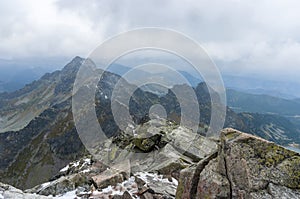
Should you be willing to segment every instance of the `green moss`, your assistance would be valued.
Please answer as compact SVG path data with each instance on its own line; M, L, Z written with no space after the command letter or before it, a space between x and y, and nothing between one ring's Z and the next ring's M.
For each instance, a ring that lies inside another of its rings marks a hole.
M184 191L185 186L184 188L184 184L180 179L177 187L176 195L176 199L181 199Z
M144 152L148 152L152 150L155 146L155 145L159 143L161 139L161 135L155 134L157 135L152 136L148 138L135 138L133 139L133 143L136 147Z
M287 186L294 189L295 188L300 188L300 156L295 156L291 158L286 160L279 166L281 170L287 174L288 176L288 178L286 180Z
M225 139L231 140L235 138L241 134L234 132L236 131L232 131L232 132L227 133L225 137L227 138Z
M206 194L205 196L204 194L204 199L210 199L212 197L210 195Z
M118 147L114 146L115 147L112 147L110 152L109 155L109 160L111 161L115 159L116 158L116 154L118 150Z
M249 138L244 140L240 140L241 144L246 148L253 149L253 151L246 151L242 154L244 159L245 158L250 158L253 156L258 159L259 163L268 167L274 167L279 164L286 159L287 159L296 155L296 153L292 151L286 149L280 146L273 143L263 142L265 141L259 141L254 138Z

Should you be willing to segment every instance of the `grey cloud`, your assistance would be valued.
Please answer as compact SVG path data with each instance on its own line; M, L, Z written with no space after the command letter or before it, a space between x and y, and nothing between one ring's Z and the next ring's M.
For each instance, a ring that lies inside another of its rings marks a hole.
M300 54L300 14L299 10L300 2L295 0L264 0L258 1L246 0L242 1L236 0L220 1L216 0L204 1L190 0L182 1L160 0L147 1L133 0L115 1L93 0L82 1L78 0L52 0L38 1L30 0L25 3L19 0L13 0L8 2L1 1L0 6L1 16L0 23L1 30L0 37L0 58L35 56L67 56L78 55L85 56L105 39L120 32L135 28L150 26L162 27L174 29L184 33L193 38L205 47L210 56L214 59L225 72L248 73L273 73L278 76L283 73L296 79L295 74L300 72Z

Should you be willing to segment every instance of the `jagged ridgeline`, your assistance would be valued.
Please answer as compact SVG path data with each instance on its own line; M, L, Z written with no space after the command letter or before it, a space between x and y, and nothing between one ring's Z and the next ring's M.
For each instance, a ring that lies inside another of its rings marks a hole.
M72 61L65 66L61 71L45 74L42 78L27 85L23 88L17 91L10 93L4 93L0 94L0 168L0 177L1 181L23 189L32 187L48 180L54 176L63 167L70 162L80 158L88 154L77 133L74 124L71 105L73 84L77 73L84 59L76 56ZM233 127L254 134L261 136L269 140L274 141L280 144L286 145L292 142L299 142L299 131L288 121L282 117L248 113L241 113L237 114L227 107L226 127ZM170 89L166 95L158 95L137 88L130 100L129 111L136 125L145 123L149 120L148 111L151 106L158 103L165 107L168 116L168 119L176 123L180 122L180 106L176 97ZM108 137L114 137L122 133L116 124L114 120L110 106L110 99L115 85L121 77L113 73L105 72L102 81L99 82L95 98L96 106L96 111L99 123ZM201 118L199 120L199 133L204 133L210 121L210 97L205 84L200 82L194 89L198 99L199 103ZM177 89L185 89L186 85L176 85ZM127 83L124 89L134 86ZM90 59L88 64L94 64Z

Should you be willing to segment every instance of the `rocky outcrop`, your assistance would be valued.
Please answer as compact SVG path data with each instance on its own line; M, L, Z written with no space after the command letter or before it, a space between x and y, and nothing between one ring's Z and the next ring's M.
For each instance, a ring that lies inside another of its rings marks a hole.
M170 175L178 179L180 170L188 166L193 163L195 163L217 150L217 144L214 140L204 137L193 132L189 129L178 125L170 121L167 121L163 119L154 119L134 128L127 128L127 131L112 139L107 141L108 142L101 147L97 147L99 149L99 158L105 160L109 160L112 162L121 162L124 160L130 160L131 170L134 173L142 171L149 172L157 172L164 175Z
M286 149L273 143L260 138L231 129L226 129L221 132L220 143L218 152L209 156L202 160L196 165L192 166L181 171L176 197L177 199L210 198L287 198L300 198L300 178L299 174L300 168L300 154Z
M25 193L22 191L9 185L5 184L4 184L0 182L0 198L3 199L14 199L18 198L23 199L49 199L53 197L50 197L34 194L29 193Z
M184 127L179 126L172 122L161 119L156 119L145 123L136 127L132 127L119 136L113 139L109 139L104 143L103 148L99 148L99 155L105 159L109 158L117 164L105 164L97 159L97 161L90 156L70 163L60 170L60 172L53 177L51 181L37 186L31 189L25 191L48 196L50 195L57 196L62 195L75 190L80 190L79 192L86 195L90 195L92 190L96 193L100 191L102 196L107 187L117 187L124 182L131 181L133 176L137 187L143 189L137 191L147 195L151 194L162 195L175 198L178 176L181 170L213 153L217 152L217 145L216 141L201 136ZM155 144L146 151L142 150L143 145L151 146L148 143L149 139ZM169 183L173 186L164 186ZM138 138L139 142L135 142Z

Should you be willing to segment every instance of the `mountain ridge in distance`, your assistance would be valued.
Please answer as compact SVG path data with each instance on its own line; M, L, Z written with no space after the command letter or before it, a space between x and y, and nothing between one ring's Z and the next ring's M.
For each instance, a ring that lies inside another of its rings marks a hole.
M240 112L252 112L263 113L278 114L284 116L291 116L300 115L300 101L295 99L294 100L290 100L271 96L264 94L252 94L240 91L238 91L231 89L227 89L226 94L227 92L227 102L228 106L232 107L235 111Z

